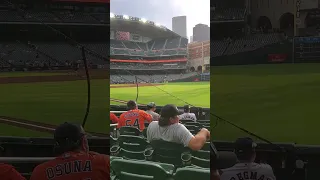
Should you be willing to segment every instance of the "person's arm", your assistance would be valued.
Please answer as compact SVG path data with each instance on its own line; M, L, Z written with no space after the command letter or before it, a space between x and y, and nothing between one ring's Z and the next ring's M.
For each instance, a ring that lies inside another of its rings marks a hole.
M175 132L184 146L189 148L194 151L197 151L201 149L205 143L207 139L207 135L208 136L211 134L208 134L208 130L204 128L195 136L193 136L191 132L182 124L179 124L178 128Z
M140 111L140 114L146 121L150 123L151 122L152 122L153 117L152 119L152 115L149 114L144 111Z
M118 129L122 127L123 125L124 127L124 122L122 114L118 120L118 124L117 127Z
M193 136L189 142L188 147L193 150L196 151L200 150L203 147L207 140L208 139L210 138L210 133L206 128L202 128L195 136Z
M113 124L114 123L118 123L119 121L118 117L114 114L112 113L110 114L110 118Z

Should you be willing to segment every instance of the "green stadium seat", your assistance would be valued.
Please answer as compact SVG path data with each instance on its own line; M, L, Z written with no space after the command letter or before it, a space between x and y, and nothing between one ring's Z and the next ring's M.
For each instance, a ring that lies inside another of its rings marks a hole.
M139 136L121 135L120 136L117 140L118 144L119 144L120 150L119 155L124 158L127 159L138 159L143 160L145 159L144 154L145 149L149 146L149 144L143 137Z
M197 134L199 131L200 130L198 126L192 125L185 125L186 128L193 134Z
M159 163L144 161L118 159L114 159L111 163L111 170L115 177L112 178L115 180L167 180L172 179L172 177L174 169L175 169L173 165L169 164Z
M191 157L192 159L191 151L190 149L185 147L181 144L174 143L161 140L154 140L149 143L151 144L153 151L154 149L152 156L153 161L172 164L176 166L185 166L184 162L188 164L189 162L191 165Z
M210 168L210 151L198 150L200 151L196 151L192 152L192 165L194 165L198 167L206 168Z
M141 135L141 131L135 127L127 126L123 126L125 127L121 127L119 130L120 135L126 135L139 136Z
M124 159L122 157L112 156L110 156L110 162L111 162L116 159Z
M117 139L112 137L110 134L110 146L112 146L116 144L117 143Z
M189 167L186 167L182 168L178 168L174 176L174 180L193 180L197 179L202 180L209 180L210 178L210 169L194 168Z

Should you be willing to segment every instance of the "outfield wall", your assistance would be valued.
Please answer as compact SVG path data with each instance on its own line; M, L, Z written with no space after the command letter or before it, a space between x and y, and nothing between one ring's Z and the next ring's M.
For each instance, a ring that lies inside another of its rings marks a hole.
M281 43L267 46L261 48L254 51L244 52L231 55L227 55L216 57L212 57L210 61L212 67L213 66L238 65L262 64L286 63L291 63L292 61L292 42L286 41Z

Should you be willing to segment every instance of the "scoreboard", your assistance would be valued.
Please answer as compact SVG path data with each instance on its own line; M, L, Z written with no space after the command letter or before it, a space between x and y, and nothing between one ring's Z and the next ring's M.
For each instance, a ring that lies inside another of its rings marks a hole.
M293 47L294 45L294 61L297 62L320 62L320 37L298 37L294 38Z

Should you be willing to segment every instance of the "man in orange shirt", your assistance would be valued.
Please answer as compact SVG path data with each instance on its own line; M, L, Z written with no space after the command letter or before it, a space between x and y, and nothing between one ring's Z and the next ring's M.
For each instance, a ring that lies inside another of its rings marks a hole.
M56 128L54 133L55 145L54 151L59 155L55 159L44 163L37 166L34 170L30 179L31 180L110 180L110 161L109 156L93 152L89 152L89 148L87 139L84 131L82 127L80 126L68 123L64 123Z
M119 119L118 118L114 113L110 113L110 119L112 123L118 123Z
M129 110L126 112L121 114L120 118L119 119L117 128L119 128L125 126L132 126L137 128L141 130L142 132L145 128L145 126L144 124L146 120L149 124L152 120L152 116L144 111L138 109L138 106L135 101L130 100L129 102L128 100L127 106Z

